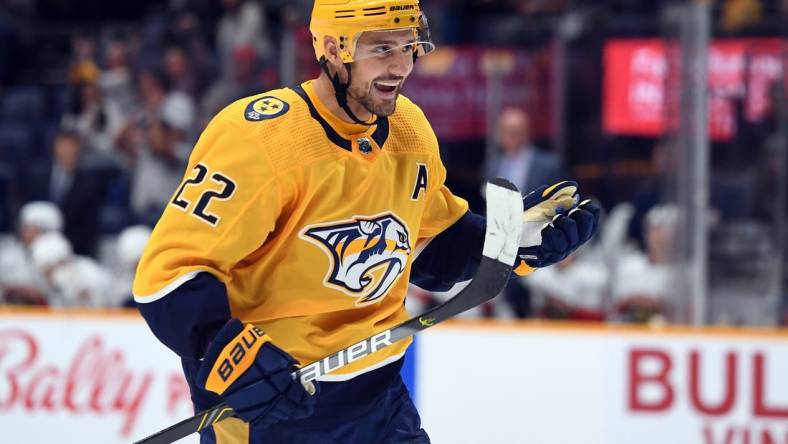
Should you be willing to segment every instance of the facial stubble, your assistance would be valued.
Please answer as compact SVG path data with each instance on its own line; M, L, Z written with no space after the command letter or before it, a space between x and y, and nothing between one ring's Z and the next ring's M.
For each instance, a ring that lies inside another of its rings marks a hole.
M375 103L372 90L374 87L374 81L371 81L366 91L352 84L348 90L348 95L357 102L365 109L369 112L378 116L386 117L394 113L396 107L396 103L400 90L400 86L397 86L396 94L394 99L379 104Z

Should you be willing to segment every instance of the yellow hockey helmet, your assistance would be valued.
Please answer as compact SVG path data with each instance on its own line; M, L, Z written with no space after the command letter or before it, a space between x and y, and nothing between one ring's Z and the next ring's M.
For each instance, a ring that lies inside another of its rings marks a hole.
M310 25L316 57L320 62L325 56L323 38L329 35L338 41L340 58L345 64L358 60L355 53L357 42L362 33L372 31L395 31L412 28L414 32L413 50L416 57L424 55L432 51L435 46L432 42L426 17L421 10L418 0L315 0Z

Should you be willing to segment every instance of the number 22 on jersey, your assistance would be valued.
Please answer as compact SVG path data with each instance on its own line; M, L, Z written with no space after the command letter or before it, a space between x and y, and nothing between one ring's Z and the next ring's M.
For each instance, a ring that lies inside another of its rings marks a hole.
M210 212L208 208L212 200L227 200L231 198L237 187L235 182L230 178L219 172L215 172L211 173L208 167L202 163L198 163L193 169L195 173L192 177L188 178L182 183L170 204L188 212L192 202L181 196L187 187L194 187L202 185L209 176L212 182L216 184L216 187L210 187L202 192L191 210L190 214L207 223L213 226L217 225L221 219L221 217Z

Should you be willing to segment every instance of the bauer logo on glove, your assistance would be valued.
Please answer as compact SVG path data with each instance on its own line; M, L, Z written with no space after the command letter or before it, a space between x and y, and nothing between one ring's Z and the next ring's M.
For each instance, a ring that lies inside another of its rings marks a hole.
M271 425L285 420L305 418L312 414L318 388L314 386L305 387L290 375L296 368L296 362L289 354L275 346L266 334L256 326L243 324L237 319L231 319L215 336L209 347L198 371L197 382L206 389L220 395L241 419L256 426Z
M577 183L572 181L563 181L550 186L541 186L524 197L523 226L517 263L514 272L522 276L527 275L535 269L556 263L562 260L591 238L597 231L601 209L588 199L581 202L577 193Z
M206 389L221 395L235 380L253 364L258 351L270 338L258 327L251 325L246 325L242 332L223 348L208 377L206 384ZM234 372L237 367L238 371Z

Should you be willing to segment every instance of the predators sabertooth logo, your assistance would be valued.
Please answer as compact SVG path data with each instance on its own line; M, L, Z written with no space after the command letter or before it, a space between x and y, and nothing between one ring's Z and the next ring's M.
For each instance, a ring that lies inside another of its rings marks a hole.
M352 220L309 226L302 231L300 237L317 245L328 255L330 262L330 269L326 276L324 283L359 299L356 305L361 305L375 301L385 295L405 269L411 250L408 230L404 223L393 214L387 213L382 215L368 217L356 216Z

